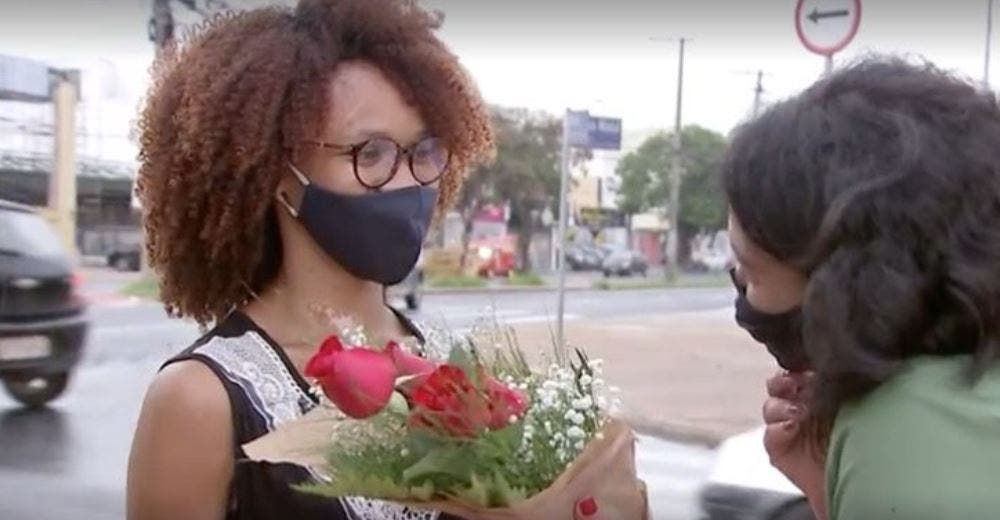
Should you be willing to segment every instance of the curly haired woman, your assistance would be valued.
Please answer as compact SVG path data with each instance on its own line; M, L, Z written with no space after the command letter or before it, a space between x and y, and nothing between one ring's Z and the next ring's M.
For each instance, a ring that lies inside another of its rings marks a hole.
M992 95L930 66L917 66L897 59L871 58L829 76L798 96L778 104L736 133L723 170L732 212L730 224L739 293L737 320L791 372L776 376L767 383L770 397L764 405L765 441L772 462L806 493L819 519L986 519L1000 516L1000 210L1000 109Z
M139 191L144 209L150 265L159 273L163 300L170 314L214 325L212 331L165 365L148 390L134 441L128 479L128 517L135 520L404 518L439 518L437 514L366 499L333 500L298 493L291 487L312 477L304 467L246 461L240 446L317 406L300 372L327 331L314 314L317 305L351 316L377 338L421 337L415 326L386 306L383 287L399 282L413 269L434 212L452 203L467 168L492 154L493 138L485 105L458 61L433 34L440 20L406 0L302 0L295 10L277 6L213 18L155 68L155 81L140 121L141 157Z

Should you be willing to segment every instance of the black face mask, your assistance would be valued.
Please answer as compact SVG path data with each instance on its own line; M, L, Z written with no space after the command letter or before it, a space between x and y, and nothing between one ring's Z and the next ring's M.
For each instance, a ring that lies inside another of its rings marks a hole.
M739 326L745 330L758 342L764 344L770 353L782 368L795 372L807 370L810 364L803 348L801 329L802 325L801 308L796 308L781 314L773 314L765 313L753 308L746 296L746 286L737 279L734 269L731 276L738 292L735 304L736 312L736 320Z
M353 196L339 194L314 186L294 165L288 164L305 189L299 209L294 209L281 194L279 198L293 216L297 218L316 243L337 263L356 277L386 285L393 285L405 279L416 264L432 219L438 194L437 189L420 186Z

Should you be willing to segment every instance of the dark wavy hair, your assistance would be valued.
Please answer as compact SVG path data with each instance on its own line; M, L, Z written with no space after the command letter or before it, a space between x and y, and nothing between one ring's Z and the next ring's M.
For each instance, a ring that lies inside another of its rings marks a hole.
M376 65L420 113L431 130L447 142L452 158L440 184L439 206L443 209L454 201L468 169L492 156L494 144L488 111L470 76L435 34L442 19L422 9L414 0L300 0L296 8L272 7L217 16L202 25L156 64L152 88L138 123L141 162L138 174L138 191L143 207L149 260L160 276L161 296L170 314L191 317L202 323L219 319L271 282L280 267L280 247L272 195L286 170L286 159L321 127L329 105L327 80L340 62L357 58Z
M803 345L818 375L811 399L812 425L825 441L841 404L859 398L896 374L905 360L919 355L970 355L969 376L973 381L998 358L1000 335L1000 111L992 95L929 64L913 64L899 58L871 57L830 75L796 97L777 104L736 132L724 164L723 177L731 209L752 241L778 259L802 270L809 278L803 304Z

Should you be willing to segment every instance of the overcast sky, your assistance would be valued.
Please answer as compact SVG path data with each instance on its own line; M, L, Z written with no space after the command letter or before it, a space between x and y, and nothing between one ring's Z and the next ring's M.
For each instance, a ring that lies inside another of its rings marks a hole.
M725 133L746 116L752 107L755 70L764 70L765 102L783 98L809 85L823 70L823 58L808 52L798 41L793 22L794 0L616 0L612 1L516 0L425 0L426 5L443 10L447 18L442 36L476 78L485 97L493 103L559 112L569 107L622 118L626 134L639 134L673 125L677 69L677 36L691 37L686 58L683 117L685 124L696 123ZM153 55L146 28L152 0L4 0L0 12L0 53L34 58L58 65L84 67L88 75L82 119L87 123L89 152L117 158L131 158L135 150L124 144L131 120L146 85L146 68ZM924 57L978 81L982 79L986 24L986 0L865 0L858 37L837 57L838 64L869 52L905 53ZM21 117L36 109L4 105L0 110ZM808 0L834 8L852 3L848 0ZM263 0L231 1L232 6L261 5ZM193 22L197 17L183 13L182 22ZM101 135L99 151L94 142Z

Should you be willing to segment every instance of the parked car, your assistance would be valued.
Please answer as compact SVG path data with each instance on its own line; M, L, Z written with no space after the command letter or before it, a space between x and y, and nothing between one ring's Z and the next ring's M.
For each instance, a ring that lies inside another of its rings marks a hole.
M702 520L816 520L802 492L769 463L769 459L763 444L764 427L760 428L726 439L718 448L715 464L700 492L700 504L702 512Z
M613 275L626 276L637 275L646 276L648 271L648 265L642 255L634 251L626 250L618 250L608 255L605 259L602 266L602 270L605 277L609 277Z
M588 271L601 270L602 268L604 257L603 253L597 248L584 245L571 245L566 248L566 259L567 265L571 270L578 271Z
M71 373L81 358L88 326L85 314L85 303L76 291L79 279L74 274L71 261L60 240L45 220L28 207L0 200L0 379L8 393L19 402L30 407L42 406L62 394L66 388Z
M115 249L110 252L107 257L107 265L119 271L139 271L141 267L141 252L139 246L127 247Z

